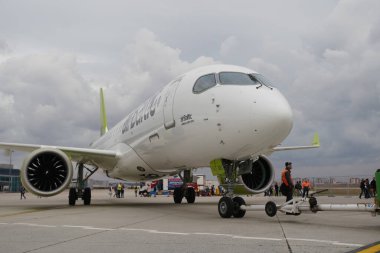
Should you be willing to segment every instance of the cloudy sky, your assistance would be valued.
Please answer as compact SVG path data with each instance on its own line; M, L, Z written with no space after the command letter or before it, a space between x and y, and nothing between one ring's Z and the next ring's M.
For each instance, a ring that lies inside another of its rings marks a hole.
M301 176L371 175L380 165L380 41L380 1L220 1L115 1L0 1L0 141L87 147L99 134L99 115L98 88L104 86L109 124L113 125L140 103L160 89L174 77L196 67L208 64L219 63L242 65L258 71L269 77L288 99L294 111L294 129L283 145L310 145L314 131L319 131L322 147L317 150L280 153L271 156L278 173L285 161L293 161L295 169L293 175ZM13 157L16 167L20 166L23 153L15 153ZM9 163L9 156L0 154L0 163Z

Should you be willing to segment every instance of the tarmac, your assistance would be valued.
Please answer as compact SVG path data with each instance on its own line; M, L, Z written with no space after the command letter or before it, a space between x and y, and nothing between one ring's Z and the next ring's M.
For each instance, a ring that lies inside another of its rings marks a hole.
M180 252L219 252L350 252L366 245L380 241L380 216L372 217L370 213L352 212L332 212L304 213L299 216L292 216L279 213L273 217L268 217L264 211L251 211L243 218L221 219L216 207L220 197L198 197L195 204L174 204L172 197L159 196L155 197L135 197L132 191L126 191L126 198L110 198L107 190L94 190L92 194L92 202L90 206L84 206L81 200L73 207L68 205L68 191L50 198L40 198L27 193L27 200L20 200L20 195L16 193L0 193L0 252L55 252L89 252L93 253L104 252L131 252L138 253L153 252L157 253ZM318 203L372 203L373 199L366 200L356 197L330 197L324 196L318 198ZM274 197L254 196L244 198L248 204L264 204L269 200L281 203L285 197Z

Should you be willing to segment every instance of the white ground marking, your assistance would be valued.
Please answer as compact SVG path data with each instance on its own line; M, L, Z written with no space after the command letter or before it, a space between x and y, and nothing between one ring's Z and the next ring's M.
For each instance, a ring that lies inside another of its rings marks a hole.
M239 236L234 236L231 238L238 239L243 239L258 240L262 240L277 241L281 241L284 239L274 238L259 237L255 237Z
M121 228L117 229L109 228L105 228L89 226L69 225L56 225L58 226L51 225L47 225L31 223L0 223L0 225L5 225L28 226L32 227L55 228L72 228L88 230L94 230L113 231L118 230L134 232L133 231L141 232L158 234L181 235L189 236L194 235L217 236L229 237L233 239L252 240L275 241L282 241L285 239L281 238L255 237L237 235L229 234L211 233L207 232L196 232L190 233L182 232L162 231L150 229L128 228ZM345 243L337 241L323 240L304 238L287 238L287 240L292 241L317 242L316 243L330 244L338 246L355 247L360 247L364 246L363 244Z
M322 240L315 239L299 238L286 238L290 241L307 241L312 242L327 243L338 243L338 241Z
M221 236L230 237L234 239L243 239L260 240L265 240L276 241L280 241L284 239L276 238L258 237L239 236L238 235L226 234L221 234L209 233L195 232L197 233L192 233L190 234L199 235L204 235L217 236Z
M88 227L83 229L92 230L98 230L109 231L113 231L117 229L108 228L104 228L92 227Z
M362 244L358 244L346 243L342 243L338 241L320 240L316 239L298 238L286 238L290 241L303 241L310 242L325 243L335 245L343 246L356 247L360 247L365 246Z
M54 228L58 226L50 225L37 224L31 223L13 223L13 225L23 225L28 226L39 227Z
M90 226L85 226L71 225L62 225L62 227L69 228L80 228L85 229L83 228L87 228Z
M62 227L69 228L79 228L89 230L97 230L112 231L117 229L107 228L102 228L89 226L85 226L69 225L62 225Z
M160 231L147 229L142 229L126 228L121 228L118 230L133 231L138 231L152 233L161 234L165 234L182 235L189 235L189 233L175 232Z
M197 233L193 233L191 234L198 235L207 235L218 236L222 236L231 237L235 235L230 234L225 234L211 233L199 232L195 232Z
M333 243L333 245L341 246L356 247L362 247L366 245L361 244L355 244L345 243L335 242L337 243Z

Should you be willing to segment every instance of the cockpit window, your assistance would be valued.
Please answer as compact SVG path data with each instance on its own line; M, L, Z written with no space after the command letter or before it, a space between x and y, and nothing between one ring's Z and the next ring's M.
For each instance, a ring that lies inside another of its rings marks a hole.
M260 74L254 73L256 74L250 74L253 76L258 80L259 80L260 83L268 87L273 87L272 82L270 81L262 75Z
M219 73L219 79L221 84L234 85L260 85L260 82L253 76L248 74L236 72L223 72Z
M193 90L194 93L200 93L216 85L216 83L215 74L208 74L199 78L194 85Z
M237 72L222 72L220 73L219 74L219 78L220 84L225 85L260 85L260 86L264 85L268 87L272 86L269 81L260 74L255 73L249 74Z

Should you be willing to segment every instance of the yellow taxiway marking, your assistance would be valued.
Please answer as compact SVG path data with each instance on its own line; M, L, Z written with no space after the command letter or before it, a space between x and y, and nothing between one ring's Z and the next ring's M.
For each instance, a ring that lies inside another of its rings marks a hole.
M358 253L375 253L380 252L380 242L376 242L378 243L375 243L375 245L371 244L368 248L365 248L359 251L355 251Z

